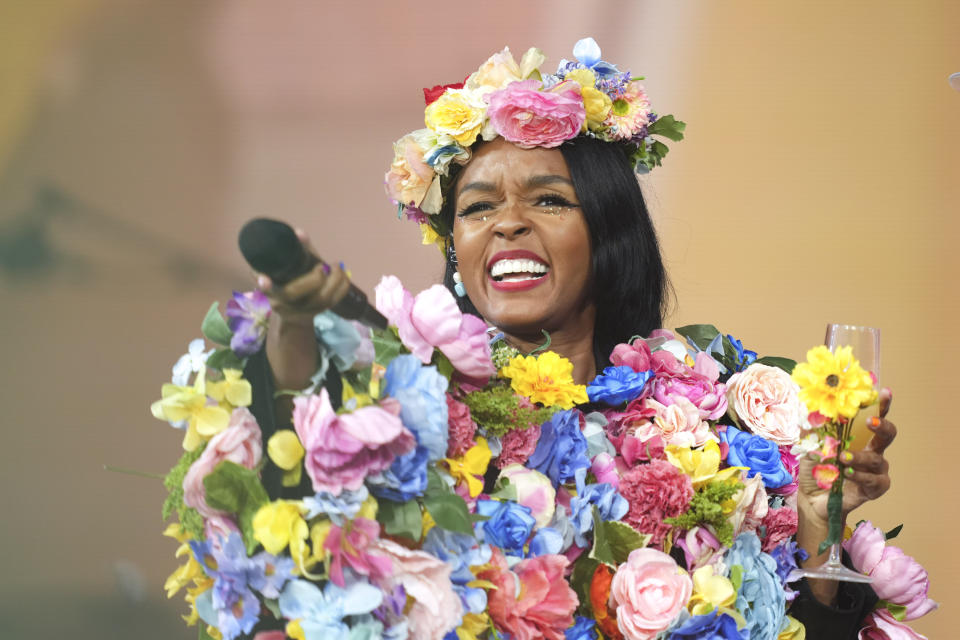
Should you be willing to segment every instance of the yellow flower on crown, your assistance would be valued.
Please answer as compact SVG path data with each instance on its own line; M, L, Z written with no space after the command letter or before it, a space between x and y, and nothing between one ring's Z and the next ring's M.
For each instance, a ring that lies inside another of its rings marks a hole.
M578 404L587 402L588 398L585 386L575 384L572 376L573 366L570 361L551 351L547 351L537 356L517 356L501 369L500 375L511 380L511 387L515 392L528 398L533 402L548 406L556 406L567 410Z
M486 112L486 105L480 97L469 91L461 89L448 89L436 100L426 107L425 114L425 123L427 127L438 134L447 134L454 138L461 146L468 147L475 142L481 130Z
M807 351L807 361L798 363L792 372L792 378L800 387L799 398L811 412L816 411L831 420L841 418L852 419L862 406L866 406L876 401L877 396L872 376L860 366L859 362L853 357L852 348L847 346L837 347L833 353L826 346L822 345Z

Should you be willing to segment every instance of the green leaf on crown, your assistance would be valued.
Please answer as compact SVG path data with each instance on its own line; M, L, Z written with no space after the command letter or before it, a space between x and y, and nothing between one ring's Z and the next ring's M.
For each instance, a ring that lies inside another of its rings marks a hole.
M216 344L224 346L229 346L233 334L220 312L218 308L218 302L214 302L209 309L202 323L201 328L202 333L207 339Z
M229 369L243 369L244 365L243 361L239 358L233 350L229 348L220 348L210 355L206 362L206 366L212 368L220 370Z
M793 370L797 363L794 360L787 358L772 356L764 356L766 357L758 358L756 362L781 369L788 373L792 373Z
M218 464L214 471L203 479L207 504L212 508L236 514L246 548L251 555L259 543L254 539L252 521L255 514L260 507L269 502L269 498L259 479L257 472L229 461L223 461Z
M593 507L594 533L594 542L588 556L615 569L625 561L632 551L646 546L650 538L649 534L641 534L626 523L614 521L602 521L596 507Z
M658 135L669 139L673 141L679 141L683 140L686 123L675 119L673 115L662 115L655 122L648 126L647 131L649 135Z
M378 502L377 520L383 526L386 533L392 536L404 538L413 542L419 541L422 535L422 513L416 499L401 503L381 498Z

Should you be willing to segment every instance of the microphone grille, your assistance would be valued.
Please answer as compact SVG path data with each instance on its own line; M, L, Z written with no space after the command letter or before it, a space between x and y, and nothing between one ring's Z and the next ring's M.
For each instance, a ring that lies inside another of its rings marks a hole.
M284 222L266 218L255 218L246 223L241 230L238 237L239 248L246 261L258 272L270 275L284 271L299 261L302 251L301 244L293 229Z

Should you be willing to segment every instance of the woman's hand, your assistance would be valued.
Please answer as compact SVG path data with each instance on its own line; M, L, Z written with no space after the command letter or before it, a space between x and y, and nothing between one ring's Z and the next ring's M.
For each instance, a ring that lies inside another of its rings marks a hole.
M335 306L348 293L350 281L342 267L332 268L318 261L310 271L281 286L275 286L267 275L254 273L258 287L270 300L273 313L267 335L266 349L276 388L298 390L307 386L317 367L317 345L313 325L313 316ZM312 255L316 255L305 233L298 229L296 233L306 251Z
M888 388L880 391L880 417L875 420L875 427L868 419L868 427L874 434L867 446L859 452L848 452L841 458L842 472L846 474L843 490L843 517L866 501L877 499L890 488L889 464L882 454L895 438L897 430L894 424L885 418L889 410L892 396ZM806 567L815 567L825 563L828 553L818 554L819 543L827 537L827 505L829 490L820 489L812 475L813 459L803 459L799 471L798 511L799 517L797 543L808 552L809 557L802 565ZM821 602L832 605L836 597L839 582L829 580L810 580L809 584L813 595Z

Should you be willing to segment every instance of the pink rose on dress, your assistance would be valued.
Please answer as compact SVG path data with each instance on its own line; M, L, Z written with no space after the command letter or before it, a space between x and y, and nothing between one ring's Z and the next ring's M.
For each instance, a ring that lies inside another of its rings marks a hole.
M799 387L787 372L782 369L754 362L743 371L735 374L726 383L728 400L742 426L755 434L781 445L792 445L799 441L802 430L806 423L807 413L805 405L799 400Z
M212 472L220 462L227 461L252 469L258 465L262 456L262 442L261 431L253 415L245 408L237 408L232 412L228 426L210 440L198 459L192 464L183 480L184 503L195 509L205 518L228 515L223 512L209 507L206 502L203 479Z
M511 83L503 89L489 94L487 115L495 131L505 139L523 148L543 147L552 148L578 135L586 118L586 113L580 92L572 85L565 87L561 85L550 91L540 91L541 83L536 78Z
M384 580L380 585L387 593L391 592L398 586L402 586L408 599L413 599L406 614L410 638L420 638L428 640L442 640L448 632L454 629L460 621L463 612L461 600L454 590L450 578L452 567L439 559L423 551L410 550L389 540L381 539L373 547L392 561L392 576Z
M898 621L885 609L879 609L868 615L863 621L864 625L858 635L858 640L928 640L926 636L918 633L908 626Z
M611 354L610 359L612 366L628 366L636 372L640 373L649 370L653 368L652 355L649 345L643 339L638 339L628 344L624 343L616 345Z
M501 551L495 547L488 568L477 574L477 579L491 581L497 587L487 592L488 601L487 610L497 629L502 632L509 633L514 640L565 640L565 630L574 624L573 614L579 602L576 595L564 578L564 573L569 563L566 557L559 555L544 555L524 560L509 568Z
M701 418L705 420L717 420L727 411L726 386L718 382L719 370L715 361L704 352L698 352L693 369L682 363L667 351L658 351L653 354L656 376L649 384L654 399L665 405L673 404L675 398L682 397L693 403L699 411Z
M687 509L694 494L690 478L671 463L664 460L655 460L647 464L643 464L628 470L621 475L619 493L629 502L629 509L623 520L639 531L651 535L650 546L661 547L666 536L674 527L663 522L664 518L678 516Z
M356 490L362 486L365 476L386 470L395 458L412 450L416 444L415 436L404 427L399 417L379 407L371 406L338 416L332 408L326 388L319 393L294 399L293 421L296 432L306 451L304 464L315 491L327 491L339 496L343 489Z
M618 568L612 580L610 598L616 609L618 627L627 640L649 640L668 627L686 606L691 596L693 585L689 575L681 569L669 555L651 548L641 548L631 552L626 562Z
M402 343L424 364L429 364L435 347L440 349L458 371L471 378L487 379L496 372L491 359L486 323L476 316L461 313L453 296L443 285L434 285L414 297L395 276L384 276L376 288L376 308L397 328Z
M911 557L906 555L898 547L886 545L885 534L866 520L854 532L850 539L843 543L845 550L849 553L855 569L874 578L871 586L880 598L906 607L905 620L916 619L937 608L938 604L928 597L929 581L927 571Z

